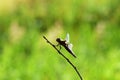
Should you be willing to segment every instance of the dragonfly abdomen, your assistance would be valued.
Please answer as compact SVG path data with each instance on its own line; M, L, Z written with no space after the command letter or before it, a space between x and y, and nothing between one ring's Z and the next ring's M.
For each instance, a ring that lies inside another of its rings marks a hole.
M63 45L63 46L72 56L76 58L76 56L74 54L67 46Z

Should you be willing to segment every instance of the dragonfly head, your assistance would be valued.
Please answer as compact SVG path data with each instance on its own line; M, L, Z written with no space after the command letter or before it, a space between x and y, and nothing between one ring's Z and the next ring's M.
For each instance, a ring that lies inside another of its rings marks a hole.
M62 40L59 38L57 38L56 41L59 42Z

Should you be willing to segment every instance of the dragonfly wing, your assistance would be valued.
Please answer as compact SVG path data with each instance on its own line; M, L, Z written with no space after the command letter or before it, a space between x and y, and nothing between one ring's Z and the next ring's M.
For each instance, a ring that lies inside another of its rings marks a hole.
M74 54L73 49L72 51L73 44L69 43L71 44L68 44L68 48L70 49L73 54Z
M67 44L68 42L69 44L69 34L68 32L65 39Z
M73 45L72 44L68 44L68 47L73 53L72 49Z

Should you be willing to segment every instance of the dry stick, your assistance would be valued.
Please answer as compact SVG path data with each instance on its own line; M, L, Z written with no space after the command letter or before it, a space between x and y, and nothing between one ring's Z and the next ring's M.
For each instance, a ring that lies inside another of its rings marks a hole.
M80 79L83 80L83 79L79 72L73 63L64 55L57 49L55 45L50 42L44 35L43 37L47 42L48 43L55 48L62 57L66 59L68 63L72 66L77 73Z

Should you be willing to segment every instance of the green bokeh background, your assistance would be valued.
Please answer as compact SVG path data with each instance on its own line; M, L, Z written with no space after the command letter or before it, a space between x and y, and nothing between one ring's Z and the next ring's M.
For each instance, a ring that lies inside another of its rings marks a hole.
M74 70L57 52L57 51L53 48L44 40L42 36L45 35L53 44L57 44L56 39L58 37L65 38L67 32L70 34L70 40L73 44L73 50L77 56L75 60L63 47L61 51L76 65L76 66L80 72L84 80L120 80L120 9L119 0L1 0L0 3L0 80L79 80L78 76Z

